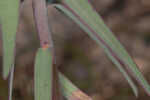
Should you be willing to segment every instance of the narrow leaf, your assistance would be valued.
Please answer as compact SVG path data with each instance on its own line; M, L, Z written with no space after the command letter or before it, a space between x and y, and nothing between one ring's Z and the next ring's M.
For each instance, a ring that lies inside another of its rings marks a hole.
M106 49L108 48L102 47L105 48L105 51L109 57L114 63L118 68L120 71L124 76L129 83L129 84L131 87L136 97L137 95L138 97L138 92L137 88L135 84L132 80L128 74L124 69L122 65L121 65L119 61L118 63L118 60L114 58L114 56ZM65 12L65 14L66 14L72 18L74 20L76 20L74 21L80 25L80 27L83 27L81 28L87 31L85 32L90 32L90 30L76 18L71 12L62 6L61 5L57 5L55 6Z
M7 78L11 69L11 65L12 66L14 65L14 61L15 45L16 35L18 24L19 4L19 0L0 0L0 21L2 33L3 47L3 78Z
M143 76L130 56L124 48L116 38L113 34L107 27L104 23L102 19L97 13L90 5L88 1L89 0L63 0L62 4L62 6L60 6L55 5L59 8L72 19L79 25L80 25L81 28L88 33L88 35L92 37L101 47L103 47L107 55L109 55L111 54L110 58L116 65L116 61L126 67L126 68L130 73L131 71L131 76L132 74L142 86L149 95L150 95L150 87L148 83ZM62 7L63 6L64 8L65 8L72 13L71 17ZM114 59L117 59L115 60L113 60L111 56L113 56ZM73 18L72 16L73 15ZM109 54L108 53L109 51Z
M117 66L120 71L124 76L128 82L132 89L136 97L138 97L138 91L137 87L128 74L124 69L122 65L116 60L118 59L114 59L116 58L108 51L107 50L106 48L105 51L110 59L112 60L112 63L113 61L116 66L116 68Z
M60 82L61 91L64 97L68 99L69 100L93 100L91 98L84 93L79 89L70 81L61 73L59 71L59 84Z
M138 91L136 86L132 80L123 68L123 67L111 54L107 49L106 47L105 49L109 57L110 59L111 57L111 59L118 68L120 71L122 73L129 83L133 90L135 95L137 96L138 95ZM80 24L80 26L88 32L90 32L87 27L84 26L71 12L62 6L60 5L56 5L57 8L61 9L69 16L79 24Z
M35 81L34 86L35 84L34 88L35 92L34 90L35 95L33 96L35 96L35 100L52 100L52 56L50 52L50 49L48 48L40 48L37 53L35 64L34 76L35 78L34 83Z

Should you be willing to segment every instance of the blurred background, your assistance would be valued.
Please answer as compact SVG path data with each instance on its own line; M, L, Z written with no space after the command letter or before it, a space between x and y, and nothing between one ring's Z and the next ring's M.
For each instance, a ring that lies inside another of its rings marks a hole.
M102 49L78 26L70 19L59 12L52 6L48 5L48 11L50 28L53 33L53 38L55 46L57 63L57 67L75 84L83 91L93 98L93 100L149 100L150 97L147 96L141 87L139 87L139 96L137 99L134 95L126 80L114 65L107 57ZM150 20L150 0L91 0L92 5L102 17L107 25L114 33L130 54L139 67L141 71L149 82L150 84ZM35 54L39 45L38 36L36 32L33 19L32 6L31 0L24 0L20 10L20 20L19 27L17 35L17 51L16 64L14 86L14 91L13 95L15 100L33 100L33 71ZM7 81L2 80L2 77L0 77L0 100L7 100L7 91L8 87ZM1 62L2 58L2 50L1 39L0 42L0 69L2 66ZM0 75L2 71L0 70Z

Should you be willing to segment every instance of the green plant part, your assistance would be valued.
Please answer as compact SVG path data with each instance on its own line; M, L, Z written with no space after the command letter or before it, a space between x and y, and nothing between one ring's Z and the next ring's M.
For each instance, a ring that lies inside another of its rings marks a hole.
M62 11L72 19L86 32L87 32L90 37L97 42L100 46L104 48L105 51L108 56L118 67L121 72L127 70L141 85L147 93L149 96L150 94L150 87L148 83L143 76L132 59L121 44L120 43L115 37L113 34L107 27L104 23L102 19L97 13L90 5L88 1L89 0L62 0L62 5L55 5L56 7ZM128 78L126 74L123 74L126 78L130 84L136 96L138 94L136 87L129 77ZM125 68L120 68L123 66Z
M35 67L34 72L35 70L34 74L35 78L34 77L35 81L34 79L35 84L34 88L35 96L35 100L52 100L52 56L50 52L50 49L48 48L40 48L37 53L37 54L35 62Z
M0 29L2 33L3 50L3 78L6 79L7 79L9 75L9 100L13 99L12 98L13 81L14 67L15 51L15 47L16 35L18 26L19 14L19 0L1 0L0 3Z
M3 77L5 80L8 76L10 72L12 66L14 66L15 50L16 33L17 31L18 26L19 12L19 0L0 0L0 23L2 32L3 48Z
M37 78L41 76L36 77L37 73L34 77L35 77L35 83L34 83L37 87L34 88L36 89L35 92L36 92L35 95L35 100L41 100L41 99L48 100L58 100L59 94L57 91L58 91L58 88L54 88L55 87L57 87L57 83L54 82L57 80L57 77L54 76L57 74L57 70L54 70L57 68L54 68L50 70L49 71L48 67L52 67L52 65L50 66L46 64L53 63L53 65L55 60L54 58L53 41L52 42L51 32L49 28L48 21L47 11L46 2L45 0L33 0L33 13L35 20L36 29L39 36L40 42L40 46L43 50L41 50L41 52L44 52L44 50L46 49L49 49L49 51L50 52L46 51L45 52L47 52L47 54L48 55L44 55L40 58L37 58L42 60L40 61L39 59L39 64L44 58L43 62L43 66L48 66L46 67L47 69L43 69L43 71L41 69L41 73L39 69L39 74L40 72L42 76L42 72L43 73L50 73L48 74L49 76L47 77L45 77L45 80L40 79L42 80L37 81ZM50 87L52 87L52 84L53 82L53 88L52 88L51 88L48 93L48 91L44 91L44 86L37 92L38 89L35 88L37 88L39 87L38 84L42 84L43 83L44 85L44 80L45 82L47 78L47 80L50 83L52 83L50 84L46 84ZM47 56L49 56L51 56L51 59L46 59L49 58ZM48 95L45 98L45 99L43 97L44 95ZM52 80L52 75L53 75L53 79ZM40 66L41 65L37 66L40 67ZM43 68L42 65L41 68ZM45 72L44 71L44 70L47 71ZM51 77L51 79L49 78L50 77ZM37 83L40 82L42 83ZM49 55L48 53L49 53L50 53ZM41 90L42 92L40 92ZM45 53L42 53L43 54ZM36 69L36 66L35 67ZM42 90L43 88L43 91Z
M113 61L119 69L120 71L125 77L129 83L133 90L135 95L137 96L138 94L136 85L134 83L128 74L124 69L122 65L119 63L118 62L111 54L109 51L106 51L108 55L111 59L112 61L113 59ZM71 12L62 6L60 5L56 5L57 8L61 9L69 16L79 24L80 24L80 28L81 27L86 30L86 31L91 32L87 30L89 29L83 25Z
M79 89L72 83L71 82L71 81L66 78L63 74L59 72L59 83L61 87L61 91L64 97L68 99L69 100L93 100L91 98L84 93Z

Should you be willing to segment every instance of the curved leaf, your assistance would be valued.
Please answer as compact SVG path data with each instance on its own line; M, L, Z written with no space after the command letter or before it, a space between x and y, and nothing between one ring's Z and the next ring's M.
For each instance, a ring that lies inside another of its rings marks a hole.
M138 91L136 86L130 77L126 72L123 67L112 55L107 49L108 48L103 47L105 48L105 53L106 51L109 57L110 59L111 57L111 59L118 68L120 71L122 73L129 83L133 90L135 95L137 96L138 95ZM88 32L90 32L87 27L84 26L72 13L62 6L60 5L56 5L56 7L64 11L66 15L67 14L69 16L79 24L80 24L80 28L81 27Z
M103 47L107 55L109 55L108 52L112 55L115 60L112 59L111 56L109 56L111 60L115 63L114 61L116 61L126 67L126 68L130 73L131 71L131 76L132 74L142 86L148 94L149 96L150 94L150 87L148 83L143 76L130 56L124 48L116 38L113 34L104 23L102 19L97 13L90 5L88 1L89 0L62 0L62 5L62 6L58 6L56 4L56 7L63 11L66 14L78 24L83 30L87 32L90 37L94 40L102 47ZM63 8L65 8L66 9L71 13L72 13L73 16L71 16L66 12Z

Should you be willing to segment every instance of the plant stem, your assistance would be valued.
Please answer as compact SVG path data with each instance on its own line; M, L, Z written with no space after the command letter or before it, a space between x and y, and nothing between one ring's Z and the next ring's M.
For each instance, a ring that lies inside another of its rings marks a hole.
M47 9L46 4L46 0L33 0L33 10L36 26L36 28L39 36L40 42L40 44L41 48L45 49L46 48L50 48L50 52L52 55L52 61L54 65L55 63L55 57L53 44L52 35L51 31L49 30L48 19ZM57 68L55 67L53 67L53 87L52 85L53 89L53 100L59 100L58 97L59 99L59 94L58 90L59 92L57 81L58 80L57 75Z

